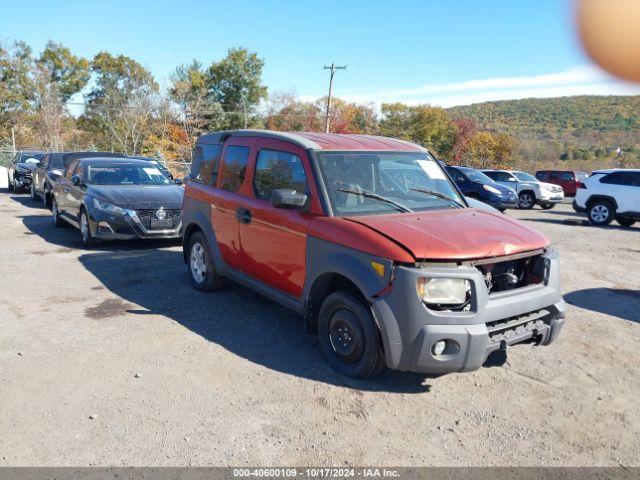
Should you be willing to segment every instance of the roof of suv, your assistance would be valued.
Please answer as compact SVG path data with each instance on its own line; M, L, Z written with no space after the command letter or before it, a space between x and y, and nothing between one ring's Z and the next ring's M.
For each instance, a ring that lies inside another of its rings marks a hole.
M208 144L221 143L230 137L260 137L278 139L288 141L306 149L338 151L403 151L424 152L428 151L419 145L407 141L379 136L348 134L334 134L303 132L287 132L260 130L237 130L233 131L224 131L203 135L198 140L198 144Z
M617 168L613 168L611 169L607 169L595 170L591 173L596 174L606 174L616 172L629 172L640 173L640 169L631 169Z

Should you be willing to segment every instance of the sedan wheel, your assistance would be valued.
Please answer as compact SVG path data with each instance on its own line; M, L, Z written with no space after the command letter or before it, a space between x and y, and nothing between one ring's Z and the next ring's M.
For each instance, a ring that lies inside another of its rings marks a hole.
M54 199L52 202L52 221L55 227L59 227L63 226L63 221L60 217L58 208L57 203Z
M82 240L83 245L88 246L92 246L95 242L90 230L90 227L88 217L86 211L83 210L81 214L80 221L80 229Z

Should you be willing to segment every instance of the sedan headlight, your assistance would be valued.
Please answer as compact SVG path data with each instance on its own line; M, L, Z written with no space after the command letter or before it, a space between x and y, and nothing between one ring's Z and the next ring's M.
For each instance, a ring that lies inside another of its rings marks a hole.
M429 304L440 305L461 305L468 301L470 293L470 284L468 280L460 278L433 278L421 277L417 283L417 292L422 301Z
M124 215L127 213L123 208L100 201L94 198L93 201L94 208L98 210L103 211L108 213Z
M486 184L484 185L483 186L484 190L485 190L494 194L500 195L502 192L496 188Z

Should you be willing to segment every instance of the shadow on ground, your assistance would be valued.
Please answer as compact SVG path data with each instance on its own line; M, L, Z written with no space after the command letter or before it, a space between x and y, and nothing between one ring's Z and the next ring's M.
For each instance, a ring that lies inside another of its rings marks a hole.
M177 322L206 339L219 345L236 355L273 370L304 378L349 388L400 393L419 393L429 391L430 385L425 383L425 375L387 371L375 379L363 381L350 379L335 372L324 362L320 354L316 338L305 333L301 317L250 290L230 282L226 288L218 292L204 293L194 290L189 282L181 251L173 250L152 250L133 252L107 252L83 254L79 260L106 288L124 300L143 307L127 311L142 316L152 314L162 315Z
M640 323L640 291L636 290L622 289L616 289L599 287L573 291L563 296L565 301L570 304L580 308L597 312L621 318L633 322Z
M592 225L588 220L576 218L557 219L537 218L519 218L521 221L546 223L559 225L587 227L590 228L601 228L626 231L634 231L632 230L640 231L640 229L633 227L623 227L613 223L609 224L611 225L601 226Z

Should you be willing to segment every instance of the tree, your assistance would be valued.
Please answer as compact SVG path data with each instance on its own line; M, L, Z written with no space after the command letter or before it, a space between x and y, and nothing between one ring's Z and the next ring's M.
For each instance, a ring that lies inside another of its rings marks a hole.
M37 110L35 122L40 132L45 139L46 146L54 150L62 150L61 136L64 117L66 113L66 104L71 97L82 90L90 79L89 63L86 59L74 56L68 48L50 41L37 60L35 71L35 105Z
M5 49L0 43L0 133L7 135L11 128L16 125L19 119L31 111L34 96L33 79L33 61L31 49L25 42L17 42Z
M193 60L191 64L178 66L170 76L171 85L168 92L170 99L176 103L179 109L179 119L189 142L193 144L198 136L206 130L217 130L224 122L224 115L221 105L212 99L207 88L208 77L200 62Z
M139 153L145 138L149 131L154 109L158 105L157 93L159 89L157 84L150 73L136 61L124 55L114 56L107 52L99 52L92 61L91 68L94 75L94 87L88 95L88 106L85 115L85 124L101 133L106 147L131 154Z
M467 148L469 142L477 132L477 127L473 120L466 118L452 120L455 127L455 140L452 149L451 158L455 163L459 164Z
M260 59L257 55L244 48L231 48L223 60L212 63L207 72L207 90L210 99L220 104L227 113L229 128L247 127L249 123L249 118L261 100L267 97L267 88L261 84L262 69L264 65L264 60Z

